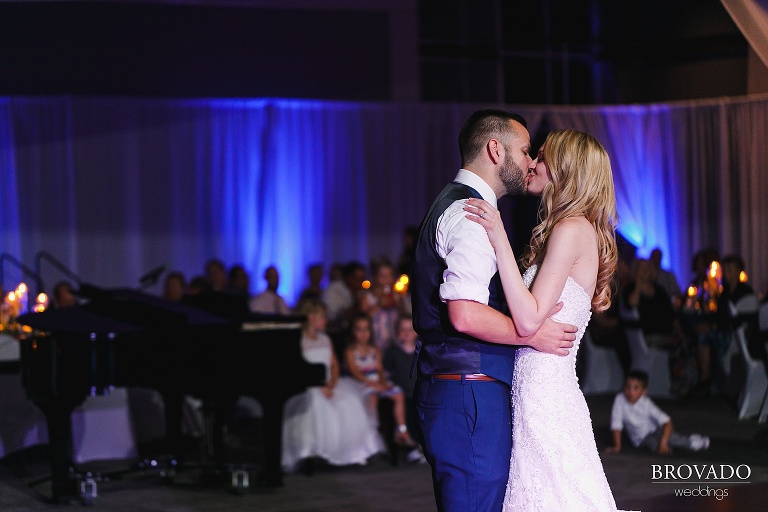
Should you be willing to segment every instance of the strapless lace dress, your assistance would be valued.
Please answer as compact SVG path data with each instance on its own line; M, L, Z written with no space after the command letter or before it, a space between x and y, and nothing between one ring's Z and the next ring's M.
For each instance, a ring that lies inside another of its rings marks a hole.
M591 316L591 297L569 276L560 299L565 305L552 319L579 326L573 349L565 357L542 353L530 348L517 349L511 393L513 412L513 444L509 476L503 509L507 512L612 512L617 510L596 446L590 414L584 396L579 387L575 369L576 357L580 341ZM538 269L533 265L523 274L526 284L529 288Z

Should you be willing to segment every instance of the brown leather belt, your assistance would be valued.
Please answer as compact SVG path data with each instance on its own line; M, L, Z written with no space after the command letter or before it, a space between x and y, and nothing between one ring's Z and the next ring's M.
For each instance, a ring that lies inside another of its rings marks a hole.
M466 381L477 381L494 382L498 380L494 378L483 374L432 374L431 377L437 380L445 380L458 381L462 380L462 378Z

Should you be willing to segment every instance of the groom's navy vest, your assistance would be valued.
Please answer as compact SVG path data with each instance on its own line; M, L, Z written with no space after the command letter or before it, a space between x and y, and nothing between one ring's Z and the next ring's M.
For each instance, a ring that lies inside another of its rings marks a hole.
M417 362L418 375L483 373L511 385L514 362L514 348L507 345L500 345L484 342L455 330L450 322L446 303L442 302L439 296L439 290L446 264L437 252L435 246L438 219L454 201L471 197L481 198L480 194L469 186L454 182L447 185L435 200L420 226L413 260L410 287L412 297L414 326L421 339ZM498 272L491 278L489 306L504 313L508 312Z

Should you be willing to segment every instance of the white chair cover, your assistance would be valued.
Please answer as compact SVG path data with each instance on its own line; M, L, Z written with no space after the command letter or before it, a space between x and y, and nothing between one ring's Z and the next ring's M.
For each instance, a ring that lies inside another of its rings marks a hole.
M649 347L645 340L642 329L637 323L640 317L637 308L628 308L622 304L620 308L620 317L626 322L625 330L631 354L631 369L638 369L646 372L649 378L648 395L657 398L671 398L670 356L668 352L654 347Z
M23 386L20 372L0 373L0 459L10 454L32 446L48 443L48 435L45 417L41 410L27 397ZM20 345L16 338L5 333L0 333L0 363L18 363L20 358Z
M623 382L623 370L617 355L613 348L598 346L593 343L589 329L587 329L581 341L580 350L585 362L584 375L580 381L582 392L586 395L616 393L621 390Z
M98 460L121 460L138 458L138 453L133 424L130 411L127 388L114 388L108 395L88 397L83 404L77 407L72 413L71 418L73 434L73 458L76 463Z
M745 379L738 397L737 403L739 419L748 419L758 416L768 388L768 377L762 362L753 358L749 353L746 335L746 324L743 323L733 328L732 335L740 354L745 367ZM740 312L735 304L730 303L732 316L737 316ZM753 312L757 311L756 307Z
M758 313L759 331L764 337L768 332L768 302L764 302L759 308ZM768 419L768 390L766 390L762 403L758 417L758 423L765 423ZM766 342L766 349L768 352L768 342Z

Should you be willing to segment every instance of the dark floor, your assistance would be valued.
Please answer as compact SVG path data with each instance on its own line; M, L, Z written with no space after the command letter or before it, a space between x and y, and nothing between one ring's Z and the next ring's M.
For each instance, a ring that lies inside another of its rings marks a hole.
M282 488L262 488L255 484L261 447L253 434L259 425L234 425L227 437L231 462L253 462L252 471L246 471L250 484L239 493L234 492L229 472L213 473L195 465L171 479L162 479L157 470L131 472L114 479L97 481L97 494L92 503L96 510L116 512L167 511L290 511L294 512L349 511L434 511L429 466L402 462L394 467L386 457L375 457L365 466L329 467L317 462L311 475L302 473L286 475ZM698 398L689 400L657 400L672 417L678 430L706 434L712 438L710 450L697 453L680 452L664 457L630 448L618 455L603 455L604 468L619 507L647 512L768 511L768 424L759 425L755 419L739 421L731 404L719 398ZM56 509L80 505L78 500L66 505L49 503L50 483L44 480L47 475L46 448L36 447L0 460L0 511L7 512ZM598 445L601 451L610 440L608 424L612 396L588 397ZM702 478L679 481L653 480L654 465L666 465L679 472L704 468L708 474ZM129 469L132 460L87 465L83 468L96 472ZM716 481L723 468L739 468L741 479L733 477L725 483ZM679 495L687 489L689 496Z

